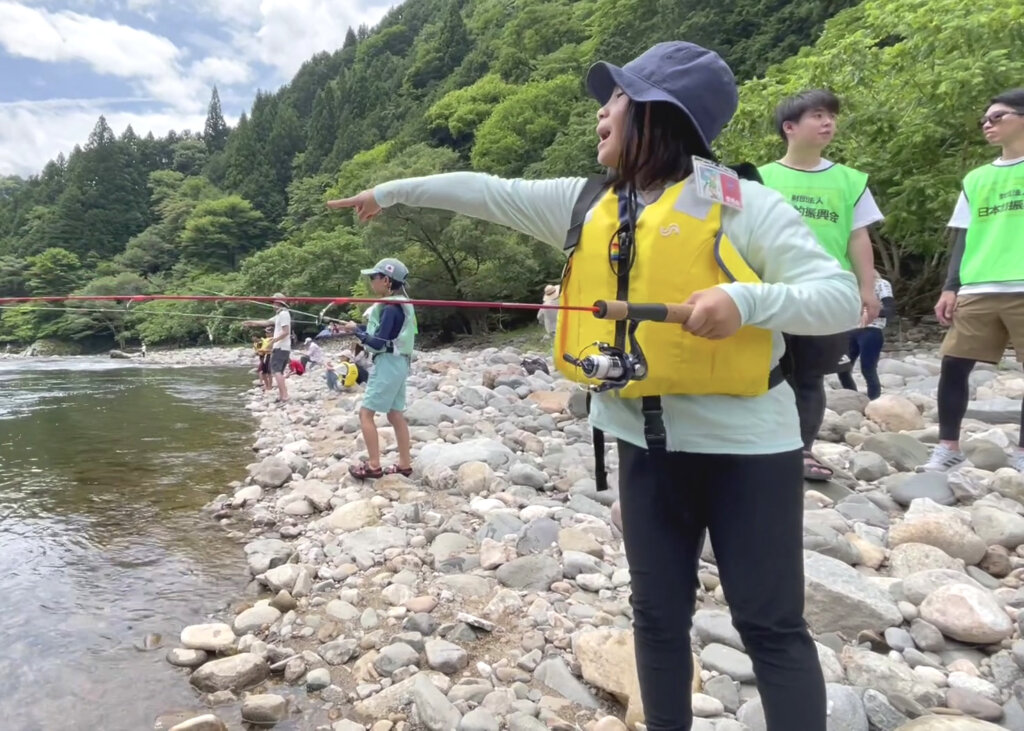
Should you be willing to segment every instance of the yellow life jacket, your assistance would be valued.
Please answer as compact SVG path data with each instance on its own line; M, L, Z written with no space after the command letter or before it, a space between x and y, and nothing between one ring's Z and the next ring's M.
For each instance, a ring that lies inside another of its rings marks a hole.
M693 292L729 282L757 283L761 281L722 232L722 206L697 197L696 187L684 182L669 187L657 201L645 207L636 221L634 255L625 298L619 293L618 278L611 264L618 251L617 233L620 227L619 202L616 192L609 189L589 212L564 271L560 302L564 305L588 305L597 300L627 299L639 303L684 303ZM646 379L632 382L615 393L624 398L678 394L756 396L768 391L772 344L771 331L746 325L731 337L715 341L689 334L679 324L643 322L635 333L649 365ZM570 379L584 384L598 384L562 358L567 353L578 358L597 353L592 344L600 341L623 347L623 342L616 342L616 322L596 318L589 312L560 310L555 341L555 366Z

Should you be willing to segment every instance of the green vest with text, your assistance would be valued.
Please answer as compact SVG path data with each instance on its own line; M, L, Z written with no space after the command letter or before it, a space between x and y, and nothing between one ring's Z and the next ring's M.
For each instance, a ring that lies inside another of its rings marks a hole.
M765 185L781 193L789 204L798 210L824 250L836 259L845 270L852 271L848 250L848 245L853 226L853 214L857 203L867 187L867 174L840 164L835 164L824 170L814 172L793 169L777 162L773 162L759 168L759 172Z
M970 208L970 218L960 270L961 285L997 282L1024 281L1024 162L1013 165L1001 166L990 164L973 170L965 176L963 189Z
M405 316L399 335L390 343L392 352L402 355L409 356L413 355L415 336L419 332L413 306L402 301L409 299L403 296L389 296L381 299L385 301L392 301L401 305ZM385 305L375 303L367 314L367 332L374 336L379 331L381 316ZM378 350L365 346L370 353L379 353L388 352L388 348Z

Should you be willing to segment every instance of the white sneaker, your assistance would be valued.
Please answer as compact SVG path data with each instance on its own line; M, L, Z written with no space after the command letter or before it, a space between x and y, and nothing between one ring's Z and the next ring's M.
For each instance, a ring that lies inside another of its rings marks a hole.
M951 449L939 443L933 450L927 463L916 468L916 472L938 472L945 473L957 469L965 463L966 457L962 451Z

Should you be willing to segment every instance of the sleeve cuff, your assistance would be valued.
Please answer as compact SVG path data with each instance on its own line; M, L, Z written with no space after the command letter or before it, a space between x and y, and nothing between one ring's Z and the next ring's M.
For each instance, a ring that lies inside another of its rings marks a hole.
M742 283L735 282L716 285L728 294L735 304L740 313L741 319L741 326L750 321L753 311L753 297L749 287Z
M397 189L400 184L399 180L393 180L375 186L373 190L373 196L376 202L380 207L385 208L392 206L398 203Z

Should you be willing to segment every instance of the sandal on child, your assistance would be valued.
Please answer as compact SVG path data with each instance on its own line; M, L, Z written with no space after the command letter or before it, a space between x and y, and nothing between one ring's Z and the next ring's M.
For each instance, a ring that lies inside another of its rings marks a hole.
M349 469L350 474L357 479L361 480L368 479L374 479L383 477L384 472L380 467L374 468L366 463L362 463L357 466L351 466Z
M384 474L391 475L398 474L407 477L411 476L413 469L412 467L402 468L397 465L391 465L383 470Z
M805 480L825 482L829 481L833 476L833 470L820 463L809 450L803 452L804 461L803 476Z

